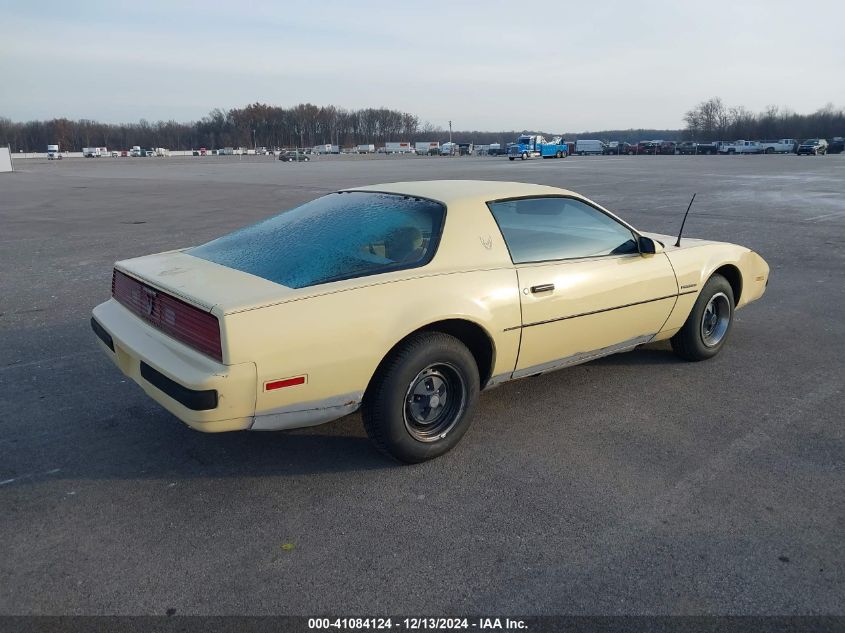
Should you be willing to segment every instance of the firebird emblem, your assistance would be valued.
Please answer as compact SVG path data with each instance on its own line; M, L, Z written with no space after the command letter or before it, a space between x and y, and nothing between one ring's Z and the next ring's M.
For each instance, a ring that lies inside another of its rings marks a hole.
M154 310L155 300L157 293L150 289L144 287L144 295L142 298L142 309L146 316L152 316Z
M479 238L482 245L485 249L490 250L492 247L492 238L489 234L485 236L480 236Z

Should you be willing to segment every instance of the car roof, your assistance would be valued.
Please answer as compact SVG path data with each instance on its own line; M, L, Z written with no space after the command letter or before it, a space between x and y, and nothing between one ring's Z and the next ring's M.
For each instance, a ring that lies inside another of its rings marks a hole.
M401 194L436 200L446 204L471 201L484 202L501 199L543 195L562 195L581 196L569 190L549 186L527 183L500 181L470 180L431 180L427 181L417 181L385 183L347 189L343 191L372 191Z

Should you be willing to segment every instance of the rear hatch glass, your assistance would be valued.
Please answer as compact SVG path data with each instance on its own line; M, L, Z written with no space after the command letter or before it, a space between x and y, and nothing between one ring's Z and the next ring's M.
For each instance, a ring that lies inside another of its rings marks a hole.
M395 194L366 192L340 192L323 197L187 251L190 255L260 277L291 288L300 288L340 280L423 266L430 261L436 250L445 217L445 206L438 202Z

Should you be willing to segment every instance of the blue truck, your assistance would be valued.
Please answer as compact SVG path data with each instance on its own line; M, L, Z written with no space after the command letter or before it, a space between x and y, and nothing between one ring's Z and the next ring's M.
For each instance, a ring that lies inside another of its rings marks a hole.
M517 158L524 160L537 157L548 158L565 158L568 154L568 144L559 137L555 137L548 142L543 136L537 135L522 135L512 144L508 148L508 156L509 160L514 160Z

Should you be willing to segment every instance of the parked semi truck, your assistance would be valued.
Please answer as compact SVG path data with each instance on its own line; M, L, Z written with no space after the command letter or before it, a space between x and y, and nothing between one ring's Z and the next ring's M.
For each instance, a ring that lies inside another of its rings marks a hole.
M360 154L373 153L375 152L375 144L359 144L356 148L356 152Z
M562 158L568 156L568 145L559 137L554 137L551 141L547 141L542 135L523 135L518 138L516 142L510 145L508 149L508 156L509 160L514 160L517 158L524 160L537 157L548 158Z
M58 144L47 144L47 160L61 160L62 158Z

